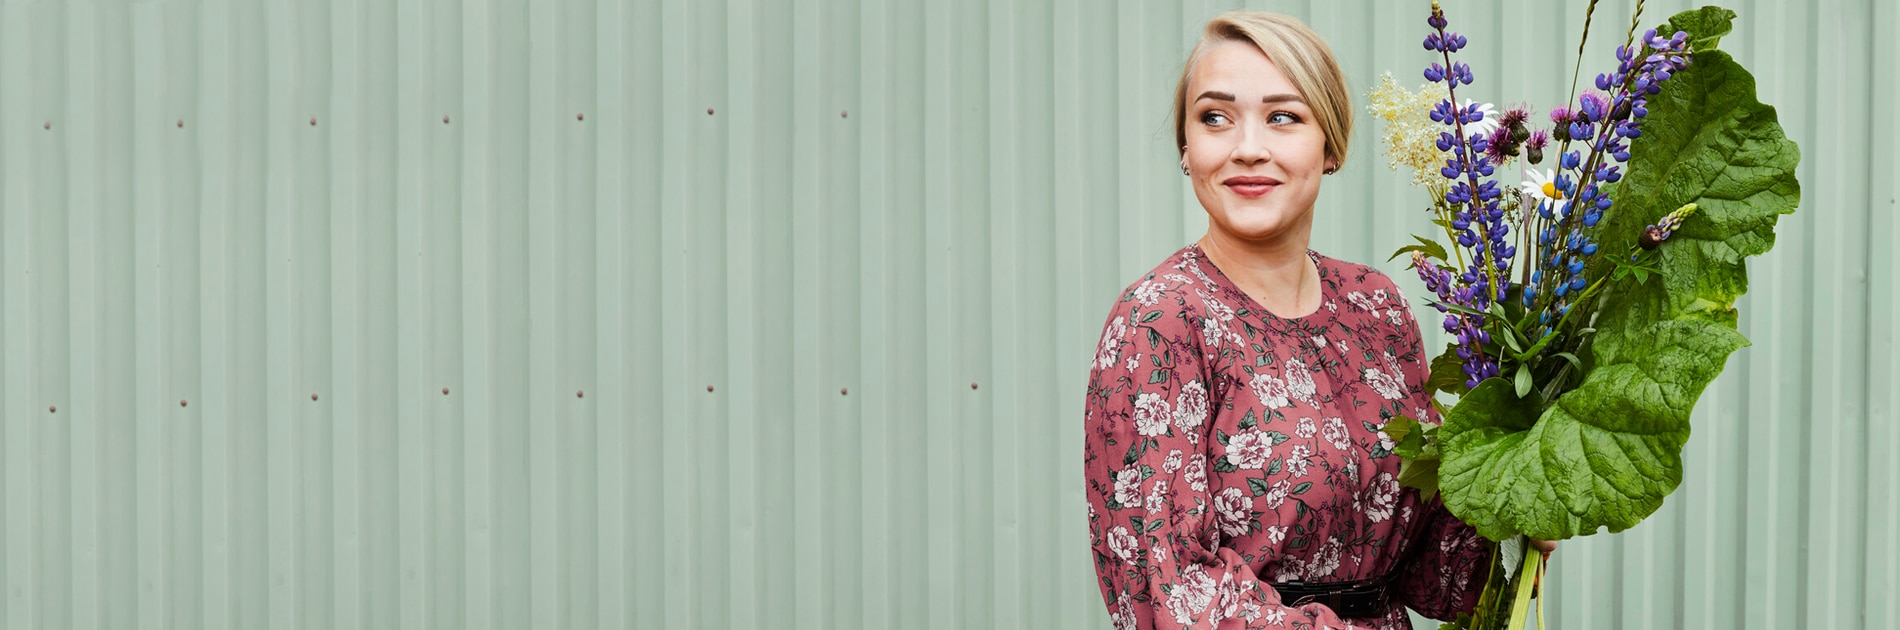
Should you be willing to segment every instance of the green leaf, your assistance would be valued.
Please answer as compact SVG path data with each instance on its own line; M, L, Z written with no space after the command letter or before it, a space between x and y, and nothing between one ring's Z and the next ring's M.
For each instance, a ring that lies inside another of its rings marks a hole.
M1429 395L1440 391L1461 395L1469 390L1463 370L1464 361L1456 355L1457 345L1448 343L1445 351L1431 361L1426 389Z
M1214 469L1216 472L1227 473L1233 473L1240 469L1225 456L1215 457Z
M1270 430L1265 433L1265 435L1270 441L1271 445L1277 446L1289 440L1291 438L1282 432Z
M1429 502L1439 494L1441 460L1435 458L1430 459L1404 460L1401 465L1398 481L1401 486L1418 489L1421 500Z
M1150 323L1159 319L1163 316L1163 311L1158 309L1150 312L1141 319L1141 323Z
M1414 419L1400 415L1389 420L1378 430L1383 432L1396 443L1403 443L1407 437L1411 437L1419 427L1419 423Z
M1137 440L1128 450L1123 463L1124 467L1131 465L1137 461L1144 450L1145 450L1146 440Z
M1503 340L1513 353L1522 353L1523 350L1518 341L1517 336L1514 331L1504 330L1506 331L1499 331L1499 334L1493 335L1494 338ZM1499 322L1503 321L1501 317L1492 321Z
M1531 371L1528 364L1520 363L1514 377L1515 393L1517 397L1522 398L1528 396L1533 387L1533 381Z
M1448 257L1446 249L1437 242L1417 235L1412 236L1419 244L1406 246L1401 248L1388 258L1388 262L1395 259L1404 254L1415 251L1423 252L1426 256L1436 260L1444 260Z
M1165 369L1156 369L1152 371L1149 384L1155 384L1165 382L1170 376L1170 371Z
M1262 496L1268 493L1271 487L1265 478L1248 478L1247 483L1254 497Z
M1159 347L1162 343L1163 340L1160 334L1156 331L1152 329L1147 329L1147 335L1151 349Z
M1257 421L1254 412L1250 408L1244 415L1238 426L1238 430L1246 430L1257 426Z
M1754 79L1725 53L1704 48L1649 101L1650 112L1616 193L1616 204L1592 234L1605 252L1630 252L1644 227L1668 212L1692 202L1700 208L1656 254L1654 277L1648 283L1614 285L1593 329L1587 362L1570 355L1563 358L1588 368L1575 388L1541 409L1537 397L1517 398L1514 383L1492 378L1469 393L1449 413L1441 430L1441 493L1450 511L1493 541L1521 533L1548 540L1627 529L1656 511L1683 478L1681 451L1690 433L1689 418L1697 398L1722 369L1730 353L1748 344L1737 331L1734 303L1747 289L1746 258L1770 250L1779 216L1793 212L1799 201L1799 148L1785 137L1772 108L1756 101ZM1675 23L1708 44L1726 32L1726 13L1702 13Z
M1574 369L1581 370L1582 366L1580 359L1574 354L1568 352L1564 352L1553 355L1555 357L1564 359L1570 363Z
M1736 12L1717 6L1706 6L1701 9L1681 12L1671 18L1669 23L1658 29L1658 35L1668 36L1677 31L1683 31L1689 33L1692 49L1698 53L1716 48L1721 38L1732 31L1732 20L1737 16Z
M1538 355L1557 336L1557 332L1553 330L1545 335L1541 338L1527 350L1518 355L1517 360L1527 362Z
M1146 530L1148 532L1152 532L1158 529L1166 523L1165 517L1159 517L1149 521Z
M1290 495L1302 495L1312 488L1313 482L1303 482L1294 486L1290 491Z

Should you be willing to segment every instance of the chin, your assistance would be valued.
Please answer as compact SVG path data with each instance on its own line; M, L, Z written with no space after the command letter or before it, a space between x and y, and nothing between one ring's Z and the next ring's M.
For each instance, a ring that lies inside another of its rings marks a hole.
M1267 241L1287 232L1297 223L1298 217L1274 208L1230 208L1225 215L1224 228L1234 237L1249 241Z

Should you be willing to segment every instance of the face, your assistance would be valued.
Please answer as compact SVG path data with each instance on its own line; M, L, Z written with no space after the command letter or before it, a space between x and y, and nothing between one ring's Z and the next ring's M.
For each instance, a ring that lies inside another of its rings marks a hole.
M1321 178L1330 165L1325 153L1325 137L1310 107L1287 76L1257 48L1248 42L1224 42L1211 47L1192 71L1188 85L1185 123L1185 160L1198 200L1210 216L1209 233L1259 245L1307 238Z

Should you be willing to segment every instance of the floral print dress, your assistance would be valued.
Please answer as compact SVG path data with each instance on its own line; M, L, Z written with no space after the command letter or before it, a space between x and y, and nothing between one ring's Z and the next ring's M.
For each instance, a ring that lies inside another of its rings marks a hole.
M1471 528L1397 481L1400 463L1381 427L1397 415L1439 421L1426 389L1428 361L1407 302L1390 279L1372 268L1309 253L1319 269L1323 298L1319 310L1301 318L1282 318L1269 313L1236 287L1195 245L1180 250L1123 293L1106 323L1088 385L1085 420L1085 467L1091 541L1100 587L1116 628L1410 628L1405 606L1441 620L1475 607L1489 551ZM1284 606L1272 583L1345 581L1381 577L1393 571L1392 605L1382 617L1343 620L1323 605Z

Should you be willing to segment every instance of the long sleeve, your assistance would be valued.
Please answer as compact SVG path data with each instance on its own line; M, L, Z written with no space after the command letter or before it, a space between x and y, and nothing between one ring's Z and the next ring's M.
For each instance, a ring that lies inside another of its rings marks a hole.
M1442 501L1434 500L1429 503L1423 523L1412 544L1421 545L1413 559L1414 570L1401 574L1396 586L1399 601L1420 614L1433 619L1448 621L1461 612L1469 612L1476 607L1485 579L1485 564L1489 559L1489 548L1473 528L1459 520L1443 507Z
M1484 585L1486 565L1490 558L1489 547L1471 526L1464 523L1446 509L1441 500L1436 498L1421 505L1424 516L1411 544L1419 546L1411 561L1412 569L1401 574L1396 585L1398 599L1408 607L1429 618L1448 621L1459 613L1474 610ZM1424 352L1418 323L1413 320L1409 304L1401 293L1399 299L1404 316L1401 328L1414 359L1403 363L1403 367L1413 399L1414 411L1420 420L1436 424L1443 422L1424 387L1430 378L1429 369L1430 356Z
M1277 592L1259 579L1246 555L1221 543L1224 529L1233 525L1217 515L1256 509L1249 494L1233 487L1211 494L1208 471L1217 464L1208 413L1223 404L1210 364L1219 354L1203 340L1219 345L1218 321L1210 324L1192 298L1165 289L1158 292L1130 291L1117 305L1106 326L1091 375L1085 411L1085 466L1091 542L1100 587L1116 629L1233 628L1351 628L1323 605L1283 606Z

